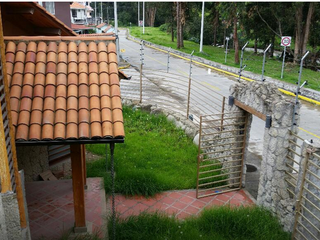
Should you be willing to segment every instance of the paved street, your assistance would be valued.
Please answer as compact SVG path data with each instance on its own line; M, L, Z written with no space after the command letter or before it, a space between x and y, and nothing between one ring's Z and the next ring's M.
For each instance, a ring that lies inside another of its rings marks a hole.
M167 54L147 47L144 47L143 88L144 91L143 102L155 103L164 107L176 109L186 115L187 97L188 81L190 62L176 57L170 57L170 66L169 73L167 73ZM229 87L236 82L236 78L224 75L211 71L206 68L192 65L192 73L191 98L190 103L191 107L190 112L194 117L196 122L200 115L217 113L221 112L222 96L229 97ZM123 71L133 78L129 81L122 81L121 85L122 95L128 97L139 99L139 72L135 70L140 68L140 45L125 38L125 30L120 30L120 49L122 49L122 57L130 63L132 67ZM306 102L301 102L301 116L300 127L304 130L301 130L299 135L306 139L316 139L316 137L311 135L306 132L307 131L320 136L320 107ZM258 118L254 117L252 128L250 135L250 150L260 155L262 152L262 142L264 126L264 122Z

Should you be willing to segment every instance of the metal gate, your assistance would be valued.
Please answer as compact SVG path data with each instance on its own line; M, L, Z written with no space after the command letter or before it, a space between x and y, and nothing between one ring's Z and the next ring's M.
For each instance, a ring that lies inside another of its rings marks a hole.
M199 144L198 149L197 187L196 192L198 198L214 195L235 190L240 189L242 180L243 166L244 153L246 141L248 114L245 112L234 112L230 113L225 113L202 116L200 116Z
M312 147L307 149L305 159L301 166L302 168L300 172L302 176L301 177L301 184L296 191L298 192L296 202L296 213L294 226L292 235L292 239L297 239L316 240L320 239L320 175L320 154L315 152Z

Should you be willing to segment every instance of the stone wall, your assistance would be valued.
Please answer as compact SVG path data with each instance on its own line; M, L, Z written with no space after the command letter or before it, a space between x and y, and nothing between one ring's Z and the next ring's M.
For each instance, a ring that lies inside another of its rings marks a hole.
M290 170L288 166L286 157L288 153L289 140L295 141L290 134L290 130L293 123L292 116L293 116L294 102L283 97L275 85L269 83L257 82L242 83L231 86L230 91L231 95L237 100L263 114L271 116L272 120L270 128L264 128L264 142L258 193L257 201L258 205L264 206L273 212L280 220L286 231L292 230L294 218L294 208L295 200L290 197L287 190L288 184L285 180L285 172ZM229 111L245 111L233 105ZM298 121L298 114L295 119ZM296 131L295 127L293 130Z
M47 170L49 170L48 155L48 147L46 146L17 146L17 154L18 164L19 170L23 168L25 176L25 181L28 182L32 181L36 181L40 179L39 174Z
M7 239L9 240L14 239L20 240L22 237L20 223L20 218L18 204L16 194L12 192L8 192L3 194L0 193L0 228L2 230L1 228L6 228L6 232L5 230L2 238L2 233L1 231L0 239ZM6 238L5 233L8 237Z

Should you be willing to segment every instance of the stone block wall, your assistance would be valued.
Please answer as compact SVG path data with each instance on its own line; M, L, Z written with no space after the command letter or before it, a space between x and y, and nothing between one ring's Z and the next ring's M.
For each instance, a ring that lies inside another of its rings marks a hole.
M48 153L48 147L46 146L17 146L17 154L18 164L19 170L23 168L25 176L25 181L28 182L32 181L36 181L40 179L39 174L47 170L49 170Z
M16 194L12 192L8 192L3 194L0 193L0 228L1 232L0 235L0 239L9 240L13 239L18 240L22 239L22 236L20 224L20 218L18 204Z

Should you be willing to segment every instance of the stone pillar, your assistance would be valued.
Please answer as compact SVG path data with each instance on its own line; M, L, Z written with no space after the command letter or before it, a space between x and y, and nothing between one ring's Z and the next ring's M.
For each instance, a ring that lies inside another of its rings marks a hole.
M0 234L1 232L0 239L3 240L8 240L7 230L6 219L4 213L4 208L2 200L2 195L0 192Z
M276 103L272 112L272 123L270 129L265 129L263 153L261 167L257 203L271 210L278 218L286 231L291 231L292 229L294 218L294 208L295 202L289 194L287 190L289 184L285 181L286 177L286 171L290 172L291 170L287 165L289 162L286 157L288 154L289 140L295 140L290 134L290 129L292 125L293 104L285 101L281 101Z
M5 222L6 229L7 235L7 239L12 240L10 239L15 239L19 240L22 239L19 210L18 205L16 194L12 192L6 192L8 193L0 194L0 198L2 198L2 206L0 204L0 208L1 210L1 206L3 210L3 214L0 215L0 224L2 220L3 221ZM3 236L1 235L0 235L1 238Z
M296 141L290 134L293 121L292 120L294 105L293 101L284 98L275 85L269 83L255 82L245 83L236 84L230 87L230 94L238 101L245 105L248 110L262 118L261 114L265 116L271 116L272 120L270 128L261 129L264 133L264 141L257 200L257 204L265 207L278 217L281 223L286 231L291 231L294 218L294 210L295 201L289 194L287 190L288 184L285 180L285 171L290 172L289 163L286 157L289 153L288 149L289 145L289 140ZM300 116L296 115L297 123ZM296 127L292 130L296 133ZM247 140L250 135L248 133ZM247 142L246 148L249 146ZM236 107L234 111L238 110Z

